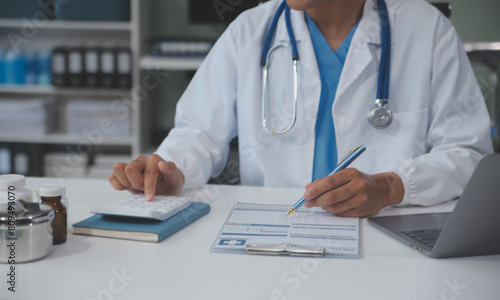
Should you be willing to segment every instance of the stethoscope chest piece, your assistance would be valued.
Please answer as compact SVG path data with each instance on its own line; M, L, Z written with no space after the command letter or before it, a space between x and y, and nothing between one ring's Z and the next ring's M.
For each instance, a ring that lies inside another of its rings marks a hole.
M391 124L392 120L392 115L391 110L385 107L387 100L381 99L377 99L375 105L375 107L369 112L368 116L368 120L369 122L374 128L381 129L388 127Z

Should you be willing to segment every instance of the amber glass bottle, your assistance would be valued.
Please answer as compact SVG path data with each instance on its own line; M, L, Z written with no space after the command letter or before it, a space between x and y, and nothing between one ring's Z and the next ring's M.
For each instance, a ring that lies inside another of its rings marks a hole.
M56 245L66 242L67 236L67 213L66 208L61 201L64 193L64 188L59 185L48 185L40 188L40 195L41 203L48 205L52 207L54 211L53 230L53 244Z

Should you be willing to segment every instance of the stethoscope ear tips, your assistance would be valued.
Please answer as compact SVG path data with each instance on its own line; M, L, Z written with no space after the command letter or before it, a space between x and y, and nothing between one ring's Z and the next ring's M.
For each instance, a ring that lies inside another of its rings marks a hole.
M378 99L377 98L375 107L369 112L368 116L368 120L369 122L374 128L379 129L383 129L387 127L391 124L392 120L392 115L391 111L387 108L386 109L385 105L387 102L387 100L382 100Z

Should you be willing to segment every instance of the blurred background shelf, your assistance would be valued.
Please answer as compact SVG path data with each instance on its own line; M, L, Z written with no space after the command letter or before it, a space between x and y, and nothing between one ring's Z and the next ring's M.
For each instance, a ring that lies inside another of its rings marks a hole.
M114 31L130 31L132 28L132 22L104 21L74 21L52 20L46 20L44 21L37 21L37 29L72 30ZM14 19L0 19L0 27L13 28L21 28L26 27L29 21L25 21Z
M140 62L140 66L142 69L171 70L180 70L193 71L197 70L203 61L204 57L160 57L156 56L146 55L141 58Z
M473 66L474 67L482 69L480 73L476 70L476 77L481 87L483 95L486 101L491 120L491 134L494 145L494 149L496 152L500 151L500 42L470 42L468 43L464 43L464 48Z
M4 0L0 0L0 49L8 50L20 50L23 54L30 51L50 52L59 47L75 48L79 47L109 49L130 49L131 88L56 87L52 85L16 84L0 84L0 102L9 103L19 101L26 110L26 104L35 99L48 99L55 104L54 111L41 119L37 117L36 122L46 123L43 118L54 121L55 127L49 134L31 134L42 130L28 131L31 135L15 133L18 128L14 127L18 122L14 116L18 114L27 118L34 118L33 114L15 110L10 114L14 119L4 120L0 127L0 165L2 172L19 172L32 176L58 176L58 173L47 173L47 163L44 159L56 153L63 158L68 155L85 158L78 167L80 171L73 174L79 176L88 173L96 156L125 157L134 157L142 153L142 147L150 147L147 133L149 129L147 120L149 101L142 101L143 94L134 92L134 87L141 88L141 76L138 64L142 40L141 33L146 31L148 1L132 0L73 0L62 4L58 1L17 0L8 3ZM74 116L79 114L83 116L75 123L68 122L68 115ZM76 101L80 102L81 111L73 105ZM63 159L59 162L64 165L69 163ZM123 126L129 129L123 134ZM87 124L81 123L84 119L88 119ZM51 14L49 7L55 8ZM107 126L102 130L102 122ZM116 56L116 63L118 67L118 56ZM116 131L108 130L112 126Z
M87 88L63 88L51 86L29 85L0 85L0 94L8 94L31 95L57 95L80 96L96 96L117 97L130 96L130 89L101 89L97 88L93 89Z
M76 135L60 133L54 133L43 135L10 135L2 133L0 136L0 142L11 143L24 143L57 144L69 144L73 145L80 144L93 144L97 146L131 146L133 142L132 137L108 137L104 136L101 141L100 137L94 136L90 138L84 135Z

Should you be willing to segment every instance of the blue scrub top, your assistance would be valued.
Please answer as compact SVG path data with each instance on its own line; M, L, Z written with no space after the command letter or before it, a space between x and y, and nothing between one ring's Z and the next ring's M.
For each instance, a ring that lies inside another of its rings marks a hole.
M336 51L333 50L311 17L306 12L306 18L316 57L321 80L321 93L315 130L315 150L312 181L326 176L333 170L337 163L337 151L335 133L332 114L332 107L337 88L352 38L357 27L358 23L354 26Z

